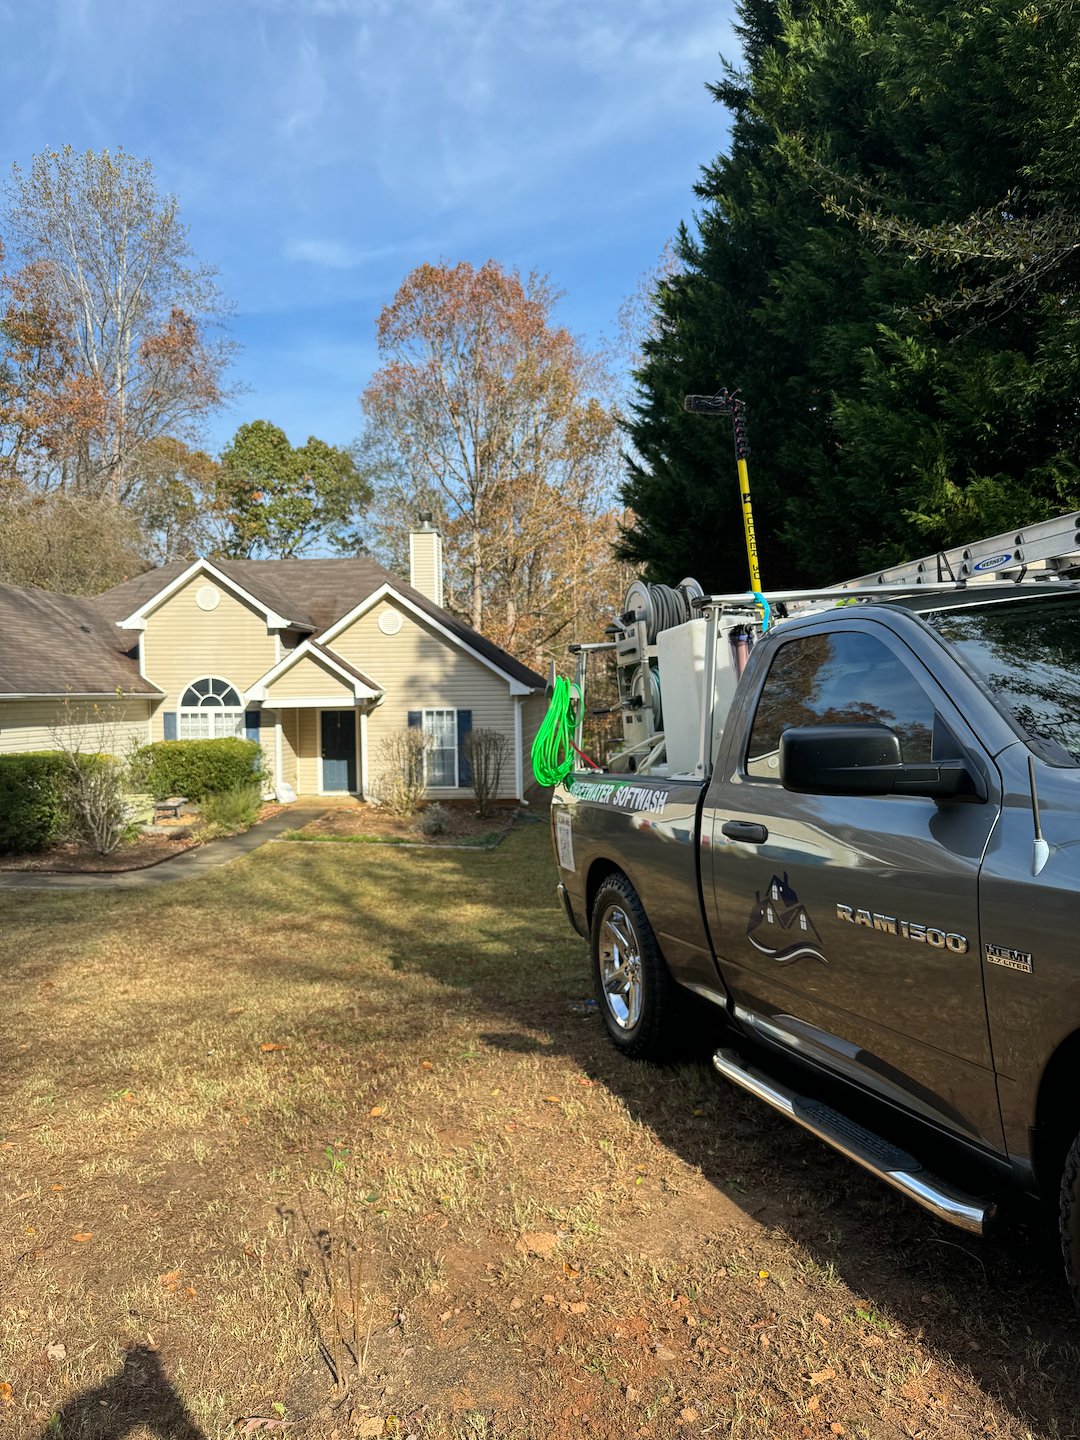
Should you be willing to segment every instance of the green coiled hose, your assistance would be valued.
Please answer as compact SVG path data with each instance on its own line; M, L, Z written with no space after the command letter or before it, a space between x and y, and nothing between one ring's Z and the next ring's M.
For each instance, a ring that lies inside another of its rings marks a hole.
M576 729L581 700L579 686L561 677L556 677L550 704L531 747L531 758L534 776L539 785L552 788L562 782L575 768L575 746L572 738Z

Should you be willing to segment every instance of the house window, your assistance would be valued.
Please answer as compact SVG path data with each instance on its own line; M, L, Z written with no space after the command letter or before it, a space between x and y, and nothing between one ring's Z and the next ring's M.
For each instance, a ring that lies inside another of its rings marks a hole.
M178 714L178 736L180 740L197 739L210 739L245 735L244 712L238 692L227 682L219 678L209 677L193 682L182 695Z
M456 788L458 784L457 755L457 712L453 709L435 709L422 711L422 726L429 745L425 755L425 784L434 788Z

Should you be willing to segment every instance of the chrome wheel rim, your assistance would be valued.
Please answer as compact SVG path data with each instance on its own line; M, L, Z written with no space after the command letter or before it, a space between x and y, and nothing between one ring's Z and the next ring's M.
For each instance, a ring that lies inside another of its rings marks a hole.
M635 930L625 911L620 906L611 906L604 915L600 936L600 963L602 988L609 1013L618 1027L625 1030L633 1029L640 1018L642 1006L642 960Z

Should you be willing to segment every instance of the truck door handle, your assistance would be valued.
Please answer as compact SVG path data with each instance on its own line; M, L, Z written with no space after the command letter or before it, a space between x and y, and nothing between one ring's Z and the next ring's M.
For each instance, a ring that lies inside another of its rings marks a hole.
M768 838L768 832L765 826L758 823L739 821L728 821L722 825L722 834L729 839L746 843L759 844L766 842Z

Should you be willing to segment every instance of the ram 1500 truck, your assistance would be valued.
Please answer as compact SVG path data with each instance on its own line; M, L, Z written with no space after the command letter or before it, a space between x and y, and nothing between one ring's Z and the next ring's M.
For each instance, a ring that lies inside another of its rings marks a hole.
M588 940L599 1008L613 1043L630 1057L666 1058L679 1049L683 990L713 1002L725 1025L715 1068L939 1216L978 1234L1005 1190L1019 1188L1057 1200L1069 1289L1080 1300L1080 586L1048 576L1041 582L941 587L812 599L761 633L761 609L748 597L704 597L691 581L678 588L684 608L660 615L666 587L642 586L604 644L619 662L626 748L600 769L577 767L553 790L552 825L560 897L573 929Z

